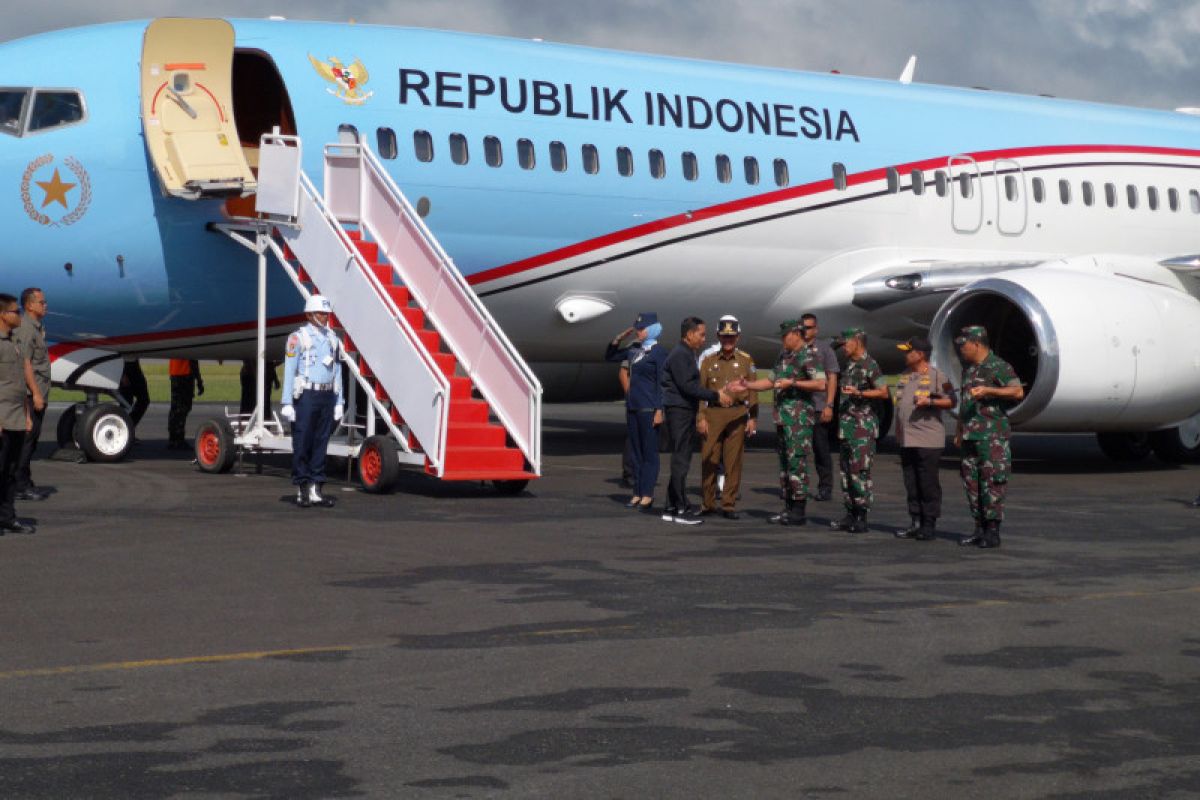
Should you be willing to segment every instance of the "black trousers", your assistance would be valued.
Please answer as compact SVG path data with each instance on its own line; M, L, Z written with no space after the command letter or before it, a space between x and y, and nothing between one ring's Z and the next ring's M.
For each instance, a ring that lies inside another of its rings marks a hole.
M31 403L30 412L32 423L31 430L25 433L23 444L19 455L15 477L16 491L21 492L31 489L35 486L31 476L30 464L38 443L46 412L46 407L39 411L34 410Z
M670 406L665 408L665 421L671 454L667 506L682 511L688 507L686 488L687 477L695 444L696 410L686 407Z
M819 493L831 493L833 488L833 478L832 453L839 450L837 434L837 421L835 416L827 423L818 422L814 425L812 438L814 462L818 478L817 488Z
M184 442L186 435L186 419L192 408L196 384L194 375L186 376L170 376L170 382L171 402L168 413L167 425L169 441L174 442Z
M132 405L130 417L135 428L140 423L150 404L150 395L146 379L138 360L125 362L120 389L121 393Z
M15 500L17 489L15 478L17 465L25 436L25 430L15 431L6 429L0 433L0 525L9 525L16 521Z
M938 467L943 448L931 448L901 447L900 458L909 514L929 519L937 519L941 513L942 490L940 484Z

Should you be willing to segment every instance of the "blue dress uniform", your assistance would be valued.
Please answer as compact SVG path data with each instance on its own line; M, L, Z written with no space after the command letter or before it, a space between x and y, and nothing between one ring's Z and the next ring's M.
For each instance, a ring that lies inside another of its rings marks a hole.
M298 487L297 502L301 505L333 505L321 496L321 487L326 480L325 471L326 448L336 420L340 419L343 408L340 353L341 345L335 334L328 328L310 322L290 335L287 341L281 404L286 407L294 404L294 421L292 427L293 451L293 483Z

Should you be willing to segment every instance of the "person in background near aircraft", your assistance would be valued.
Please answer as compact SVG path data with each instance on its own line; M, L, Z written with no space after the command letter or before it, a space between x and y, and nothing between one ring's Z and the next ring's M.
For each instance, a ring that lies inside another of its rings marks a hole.
M942 413L954 405L953 388L947 376L929 363L932 347L927 338L914 337L896 347L905 354L906 368L895 387L896 435L911 524L907 530L894 532L896 537L930 541L935 538L937 519L940 515L942 495L938 470L940 458L945 448L946 431Z
M25 435L32 425L24 359L12 333L21 323L17 298L8 294L0 294L0 535L7 533L33 534L36 529L19 521L15 513L16 470Z
M695 441L697 411L702 400L728 407L734 402L724 389L716 392L701 386L697 357L706 339L706 325L700 317L690 316L681 322L681 339L668 356L664 371L663 386L665 417L672 453L667 505L662 519L688 525L702 524L703 520L687 500L686 481Z
M635 471L634 464L633 441L627 429L627 434L623 450L621 478L619 484L623 488L635 488L634 475ZM628 357L620 362L618 370L618 380L622 390L623 397L627 398L630 390L630 363ZM621 339L633 330L628 328L626 332L622 334Z
M48 494L38 489L32 478L30 464L38 443L45 415L51 383L51 373L43 321L47 310L46 300L41 288L29 287L21 293L21 302L24 312L20 327L13 334L25 361L24 369L30 402L31 428L25 436L16 471L16 499L26 501L38 501L46 499Z
M606 350L606 360L628 362L628 388L626 395L627 444L632 451L632 496L626 507L644 512L651 508L659 469L658 439L655 428L663 423L664 415L662 382L667 356L667 350L657 343L662 330L655 313L646 312L638 315L633 326L622 332L609 343ZM633 333L637 340L622 348L623 341Z
M727 390L734 404L728 408L713 408L706 401L700 404L697 427L699 434L704 437L702 445L702 516L717 513L718 471L723 465L725 478L721 490L721 514L728 519L738 519L735 507L740 485L745 439L756 431L758 410L757 393ZM710 390L725 388L736 381L754 381L757 375L752 356L737 348L740 335L740 324L735 317L728 315L721 318L718 329L719 345L717 351L705 357L700 364L701 386Z
M247 416L255 411L256 363L255 359L244 359L239 374L240 391L239 414ZM265 375L263 405L264 417L269 417L271 405L271 395L274 389L279 388L280 384L277 373L277 362L266 360L264 364Z
M961 545L995 549L1000 546L1000 525L1003 520L1006 489L1011 467L1011 426L1006 409L1024 397L1024 390L1014 369L990 349L986 327L976 325L962 328L955 342L966 368L963 374L958 426L954 444L962 449L961 476L975 527L973 534L960 540Z
M799 526L807 524L806 507L808 492L808 477L807 462L812 453L813 426L817 417L812 394L826 385L826 376L816 351L805 346L801 319L793 319L781 323L782 349L774 367L774 378L735 383L730 390L747 389L751 391L774 389L774 419L777 429L777 448L780 464L780 490L784 508L768 520L774 524Z
M807 346L815 349L825 371L826 387L813 393L817 418L813 428L812 441L813 458L818 477L818 485L814 500L827 501L831 499L833 478L832 453L838 446L838 428L833 416L837 397L837 386L840 367L832 345L826 340L818 339L819 330L817 316L807 312L801 316L804 338Z
M292 442L293 448L292 479L297 488L296 504L302 507L316 506L331 507L335 501L323 495L327 445L336 422L340 421L344 412L341 361L342 346L336 335L328 326L332 310L329 302L324 296L313 294L306 301L305 314L309 322L291 334L287 341L283 383L281 416L292 424Z
M135 430L146 412L150 404L150 396L147 381L137 358L125 360L123 373L119 385L120 393L131 406L130 413L130 420Z
M168 434L168 449L190 450L185 437L186 419L192 407L193 396L201 396L204 392L204 385L197 360L171 359L168 368L170 381L171 399L167 422Z
M867 352L867 335L862 328L851 328L842 332L843 350L847 358L847 364L841 375L841 388L838 412L840 450L841 484L847 515L841 520L831 524L832 529L864 534L868 530L867 517L873 500L871 471L879 432L879 420L871 401L888 398L888 392L882 381L883 375L877 363Z

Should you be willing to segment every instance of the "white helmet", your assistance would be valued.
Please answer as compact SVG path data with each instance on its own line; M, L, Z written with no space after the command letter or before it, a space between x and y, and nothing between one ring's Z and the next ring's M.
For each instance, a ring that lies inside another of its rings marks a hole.
M313 294L308 297L303 313L332 313L331 306L327 298L318 294Z

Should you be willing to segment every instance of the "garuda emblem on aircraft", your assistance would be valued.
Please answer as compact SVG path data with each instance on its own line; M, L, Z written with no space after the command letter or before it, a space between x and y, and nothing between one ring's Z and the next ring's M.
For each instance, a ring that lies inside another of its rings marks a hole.
M81 219L88 210L92 197L92 192L90 176L81 162L72 157L65 158L62 163L68 172L64 180L60 166L54 165L52 169L45 169L54 164L55 158L52 154L46 154L36 159L28 165L22 177L20 190L24 210L31 219L42 225L52 227L69 226Z
M336 87L326 90L351 105L362 105L374 92L365 92L362 88L369 80L368 71L359 59L355 59L352 64L346 67L337 57L330 57L327 64L309 54L309 59L317 73Z

